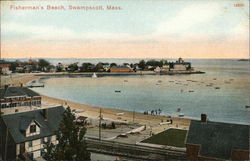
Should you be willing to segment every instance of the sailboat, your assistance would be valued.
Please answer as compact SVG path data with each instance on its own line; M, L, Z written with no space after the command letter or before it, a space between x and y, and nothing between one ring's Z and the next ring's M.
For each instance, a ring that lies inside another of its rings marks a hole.
M97 77L96 73L93 73L92 78L97 78Z

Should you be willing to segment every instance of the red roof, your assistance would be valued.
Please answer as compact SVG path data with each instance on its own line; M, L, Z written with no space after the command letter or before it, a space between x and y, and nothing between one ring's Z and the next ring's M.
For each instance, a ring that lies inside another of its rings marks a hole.
M6 68L12 66L9 64L0 64L0 68Z

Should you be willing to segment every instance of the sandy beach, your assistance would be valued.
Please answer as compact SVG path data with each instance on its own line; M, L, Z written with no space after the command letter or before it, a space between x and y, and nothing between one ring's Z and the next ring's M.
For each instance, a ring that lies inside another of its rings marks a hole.
M180 118L175 118L170 116L160 115L144 115L146 114L130 111L121 110L117 109L105 108L93 106L77 103L72 101L55 98L42 95L42 107L51 107L59 105L63 105L65 107L69 106L77 111L81 111L76 115L81 115L97 120L99 119L100 111L101 108L101 112L102 118L116 122L122 122L135 123L141 125L146 125L146 130L142 132L143 136L143 138L149 136L151 132L152 133L158 133L166 129L171 127L178 128L188 129L191 120L190 119ZM42 76L35 76L30 74L24 75L26 74L21 74L23 75L12 77L10 80L10 77L5 77L4 80L5 84L8 84L20 86L20 84L24 84L24 85L28 82L41 77ZM174 122L171 124L160 125L160 123L165 122L170 119ZM134 141L135 142L139 141L137 137ZM128 142L128 139L123 141ZM141 137L139 140L142 139Z

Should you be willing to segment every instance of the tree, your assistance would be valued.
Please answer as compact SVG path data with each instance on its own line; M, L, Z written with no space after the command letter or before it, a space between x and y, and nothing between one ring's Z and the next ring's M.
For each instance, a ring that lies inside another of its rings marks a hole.
M45 148L45 152L43 156L47 161L90 161L90 154L87 150L86 144L85 141L84 136L86 132L86 128L76 125L76 118L74 114L72 113L70 108L68 107L63 114L63 118L58 130L56 133L58 144L54 145L53 143L46 143Z
M144 60L141 60L138 65L140 69L141 68L142 70L145 69L146 64Z
M94 67L95 67L93 64L89 63L83 63L80 69L81 69L82 72L89 72L94 71Z
M78 62L75 63L71 64L68 66L68 70L71 72L74 72L78 70L78 64L77 66Z
M43 72L47 66L48 67L50 64L47 60L43 59L39 59L38 63L40 68L42 69Z
M117 66L117 64L116 63L112 63L111 62L110 67Z
M61 72L63 69L63 64L59 62L57 66L56 65L56 70L57 72Z
M98 63L97 63L95 67L95 71L103 71L103 64L104 63L100 62Z

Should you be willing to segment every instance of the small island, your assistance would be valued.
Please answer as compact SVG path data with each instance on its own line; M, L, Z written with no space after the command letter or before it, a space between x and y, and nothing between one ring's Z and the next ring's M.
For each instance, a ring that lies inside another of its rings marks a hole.
M250 61L250 59L238 59L238 61Z
M56 64L52 64L48 61L44 59L34 60L36 59L30 59L27 61L18 61L20 60L12 61L0 60L0 70L1 74L8 75L12 73L34 73L37 75L49 75L72 74L90 74L97 73L105 75L121 75L119 74L128 75L152 75L159 74L163 75L184 74L202 74L206 72L194 70L190 62L186 62L180 57L177 61L160 60L156 60L152 59L147 61L141 60L137 63L128 63L126 62L120 65L115 63L101 62L96 63L98 64L93 64L89 62L84 62L79 65L79 62L68 64L64 64L60 62Z

